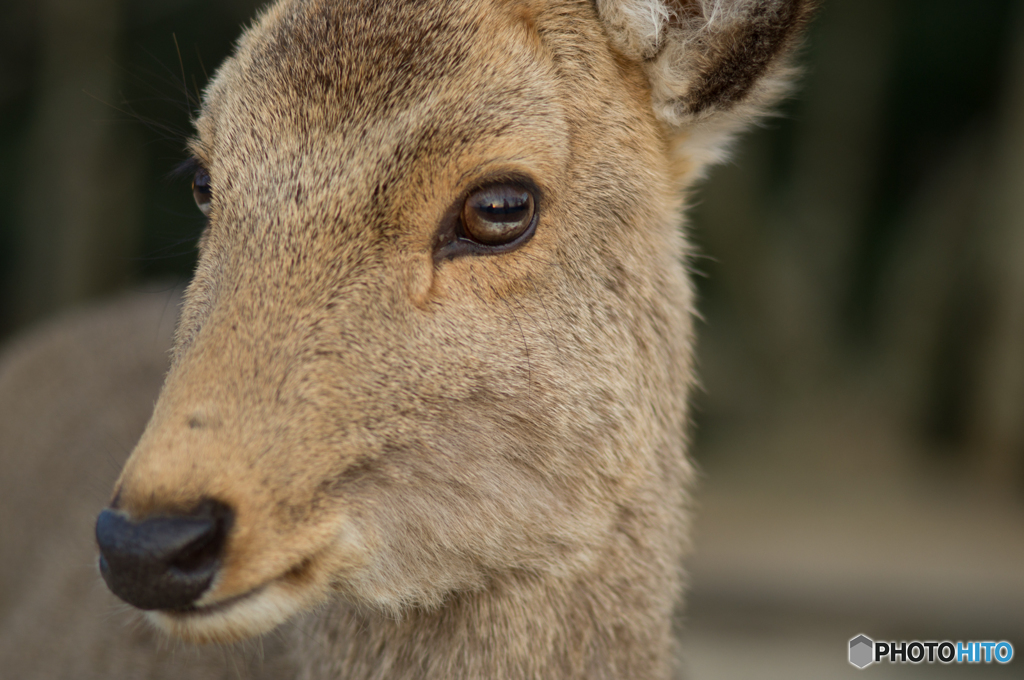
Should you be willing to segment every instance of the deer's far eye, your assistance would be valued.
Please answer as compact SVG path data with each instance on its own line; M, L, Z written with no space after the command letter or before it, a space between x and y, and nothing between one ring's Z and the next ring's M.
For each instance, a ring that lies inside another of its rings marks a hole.
M212 198L211 187L211 180L209 172L204 168L200 167L195 172L192 184L193 195L196 203L205 216L209 217L211 209L211 202Z
M535 203L532 193L524 187L514 184L496 184L475 191L466 199L461 216L464 237L485 246L498 246L510 243L526 233L532 225L535 212Z

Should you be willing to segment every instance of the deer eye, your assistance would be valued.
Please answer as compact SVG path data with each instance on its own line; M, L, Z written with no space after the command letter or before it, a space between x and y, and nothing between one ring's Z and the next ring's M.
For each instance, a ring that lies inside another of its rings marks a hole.
M464 204L461 215L461 221L464 237L485 246L498 246L508 244L522 236L528 231L534 222L535 202L533 195L528 189L516 184L496 184L478 190L469 195Z
M212 195L211 188L211 180L209 172L205 168L199 167L195 172L192 184L192 189L194 198L197 205L203 214L207 217L210 215Z

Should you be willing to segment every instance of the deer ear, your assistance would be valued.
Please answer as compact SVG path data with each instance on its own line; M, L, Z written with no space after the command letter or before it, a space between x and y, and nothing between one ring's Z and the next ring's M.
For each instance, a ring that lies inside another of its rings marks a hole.
M656 116L671 127L689 132L686 153L700 165L722 160L729 138L761 115L785 94L793 74L787 58L812 12L815 0L597 0L598 12L614 45L629 57L642 61L651 85L652 102Z

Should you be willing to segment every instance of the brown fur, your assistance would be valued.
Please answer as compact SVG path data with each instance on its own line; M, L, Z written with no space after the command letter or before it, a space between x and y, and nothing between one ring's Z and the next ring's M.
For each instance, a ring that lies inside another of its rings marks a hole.
M172 365L150 421L116 484L113 506L135 518L188 510L210 497L235 508L235 519L219 574L194 613L150 612L156 627L190 641L231 641L262 633L294 617L291 662L300 678L664 678L672 672L671 615L681 596L680 561L687 543L686 398L693 381L692 293L684 267L688 249L677 227L684 191L740 125L777 93L783 54L806 15L805 2L730 2L729 30L705 30L698 11L665 13L657 54L686 55L698 75L685 80L656 58L630 52L629 23L616 24L612 3L472 1L283 0L267 10L208 87L192 150L214 180L211 218L177 329ZM468 191L496 178L528 178L538 189L539 222L533 239L510 253L441 255L439 248Z

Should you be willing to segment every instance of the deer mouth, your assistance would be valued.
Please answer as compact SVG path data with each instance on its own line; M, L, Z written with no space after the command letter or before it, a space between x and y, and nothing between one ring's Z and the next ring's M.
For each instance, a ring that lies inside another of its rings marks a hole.
M208 615L229 610L237 604L253 597L257 597L269 586L271 582L267 582L248 591L219 601L204 605L195 604L176 609L162 610L166 613L173 616L199 616Z
M229 643L265 633L312 606L321 599L319 590L313 586L313 559L305 559L294 567L242 593L206 603L200 603L177 609L146 611L145 615L155 626L173 636L197 643Z

